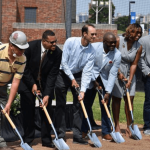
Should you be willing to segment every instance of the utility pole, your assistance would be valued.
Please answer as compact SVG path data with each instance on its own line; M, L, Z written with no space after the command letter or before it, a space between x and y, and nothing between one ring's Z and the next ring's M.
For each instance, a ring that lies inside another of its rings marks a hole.
M112 24L112 2L113 1L109 0L109 20L108 24Z

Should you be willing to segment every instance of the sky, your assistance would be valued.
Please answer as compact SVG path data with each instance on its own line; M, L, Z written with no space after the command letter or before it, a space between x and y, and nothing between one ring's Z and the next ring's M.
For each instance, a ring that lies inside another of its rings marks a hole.
M131 12L136 12L136 14L141 14L143 15L150 14L150 0L132 0L135 1L135 4L130 4L131 8ZM129 15L129 1L132 1L130 0L112 0L112 1L115 6L115 16L117 16L117 13L121 13L122 17L124 15ZM92 2L90 1L92 0L76 0L77 6L76 14L81 13L88 13L88 9L89 7L88 3Z

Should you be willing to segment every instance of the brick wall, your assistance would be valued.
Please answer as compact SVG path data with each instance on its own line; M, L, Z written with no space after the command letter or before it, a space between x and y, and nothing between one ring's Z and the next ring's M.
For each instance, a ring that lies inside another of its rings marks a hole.
M16 22L17 11L16 11L17 9L16 0L3 0L2 3L2 30L1 34L2 32L1 38L3 39L0 41L7 41L8 39L8 38L12 32L13 31L12 24L14 22Z
M64 44L66 37L65 24L61 23L63 24L30 24L14 23L13 25L13 29L14 31L19 30L23 31L27 36L28 37L28 41L31 41L37 39L41 39L42 35L45 30L50 29L54 31L56 35L58 42L58 44ZM115 25L107 25L97 24L99 25L95 25L97 30L97 37L96 41L102 41L103 37L103 35L107 32L111 32L117 35L117 26ZM75 23L73 24L72 25L72 29L71 36L74 37L79 37L83 34L81 34L81 29L84 24L79 24Z
M39 23L63 23L64 21L64 6L62 2L64 1L60 0L54 0L56 1L52 0L17 0L17 4L18 18L17 22L24 22L24 13L25 7L33 7L37 8L37 18L36 22Z
M5 42L9 37L13 30L12 25L15 22L24 22L25 14L24 15L25 7L36 7L37 9L37 18L36 22L39 23L64 23L64 10L65 5L63 3L65 0L64 1L60 0L55 0L55 3L54 0L2 0L2 33L0 41Z

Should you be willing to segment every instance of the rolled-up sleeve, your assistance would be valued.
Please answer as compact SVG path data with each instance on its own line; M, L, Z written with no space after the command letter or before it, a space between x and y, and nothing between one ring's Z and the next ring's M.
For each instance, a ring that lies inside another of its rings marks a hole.
M92 75L92 70L94 65L94 61L95 55L94 50L91 54L87 63L83 69L82 75L81 86L81 91L84 92L85 92L87 88L88 88L91 81Z
M71 71L70 70L68 65L69 55L72 47L69 45L72 45L70 40L68 39L65 43L63 48L63 52L62 57L61 66L66 75L72 80L74 79L74 77Z

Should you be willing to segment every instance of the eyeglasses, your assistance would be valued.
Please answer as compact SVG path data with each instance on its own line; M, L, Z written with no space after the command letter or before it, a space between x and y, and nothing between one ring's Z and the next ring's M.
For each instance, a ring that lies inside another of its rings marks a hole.
M45 40L47 43L52 44L57 43L57 40L55 41L50 42L50 41Z
M93 35L97 36L97 33L91 33L91 36L95 36Z

